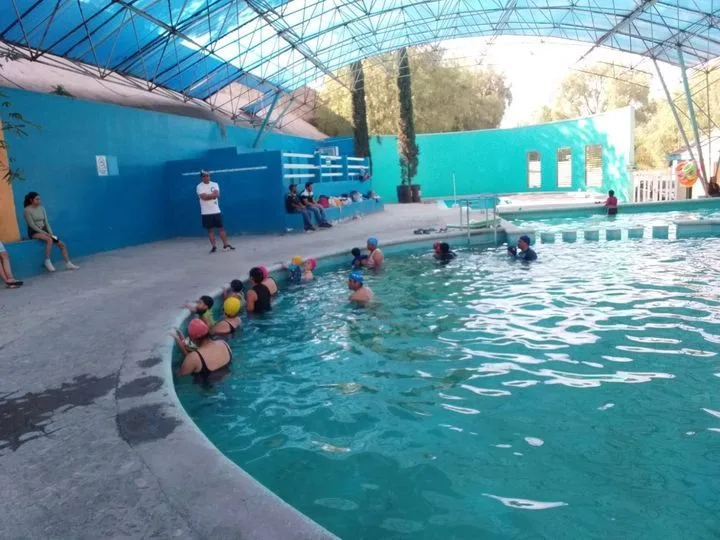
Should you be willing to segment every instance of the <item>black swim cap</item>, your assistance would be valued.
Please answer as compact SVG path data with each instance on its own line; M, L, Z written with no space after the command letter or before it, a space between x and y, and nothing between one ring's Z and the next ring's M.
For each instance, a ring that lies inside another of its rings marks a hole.
M356 247L351 250L351 254L355 257L359 257L361 252L360 253L360 249Z
M252 280L257 283L261 283L264 279L264 274L261 269L257 267L254 267L250 270L249 275Z
M237 293L239 293L243 291L244 290L244 286L242 281L238 279L235 279L230 282L230 286L233 291Z

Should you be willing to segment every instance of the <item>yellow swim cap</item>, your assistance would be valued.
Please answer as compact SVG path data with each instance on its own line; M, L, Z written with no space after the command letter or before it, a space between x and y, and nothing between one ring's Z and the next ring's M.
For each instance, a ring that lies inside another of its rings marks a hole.
M240 299L236 297L230 297L225 300L224 305L224 312L227 316L232 317L237 316L241 309L242 303Z
M291 258L291 263L297 266L299 266L303 264L303 258L299 256L295 256Z

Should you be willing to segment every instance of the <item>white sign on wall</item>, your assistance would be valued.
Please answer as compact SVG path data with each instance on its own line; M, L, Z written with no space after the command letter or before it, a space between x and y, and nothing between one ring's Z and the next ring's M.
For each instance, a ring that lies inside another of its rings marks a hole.
M102 156L98 155L96 158L96 164L98 176L108 176L109 173L108 170L107 156Z

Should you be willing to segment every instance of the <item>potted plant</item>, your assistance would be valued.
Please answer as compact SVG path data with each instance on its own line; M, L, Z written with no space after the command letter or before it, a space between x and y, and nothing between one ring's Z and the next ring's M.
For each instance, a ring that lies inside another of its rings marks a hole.
M420 186L412 183L412 179L417 175L419 149L416 142L414 122L410 68L407 47L402 47L399 52L399 66L397 82L400 108L398 142L400 159L401 183L397 188L398 201L401 203L420 202Z

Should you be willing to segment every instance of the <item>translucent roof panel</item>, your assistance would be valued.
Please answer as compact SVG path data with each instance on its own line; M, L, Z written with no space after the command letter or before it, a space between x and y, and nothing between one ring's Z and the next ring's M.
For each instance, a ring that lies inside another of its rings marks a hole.
M720 55L720 0L404 0L0 0L0 40L29 49L36 59L47 53L98 67L99 76L112 71L148 81L151 85L167 88L190 97L204 99L236 80L266 96L279 90L292 91L354 61L405 46L469 36L520 35L563 38L587 42L590 47L605 46L679 65L681 52L687 67L696 66Z

